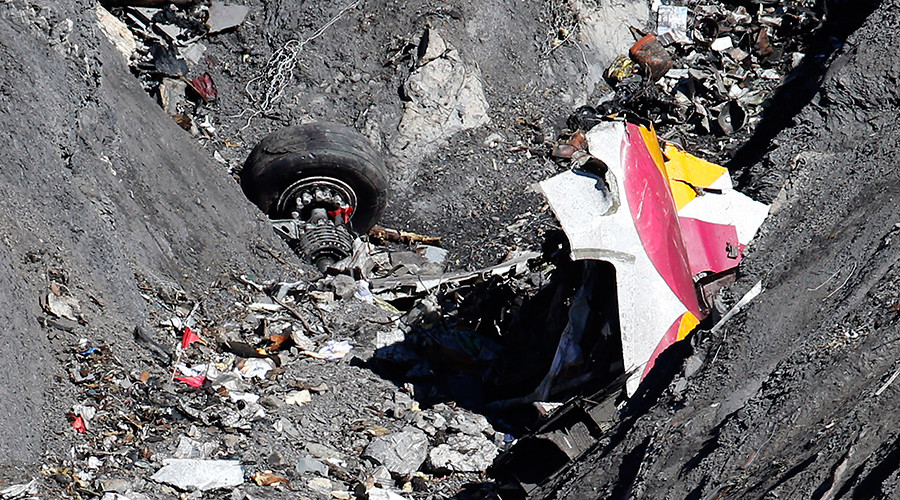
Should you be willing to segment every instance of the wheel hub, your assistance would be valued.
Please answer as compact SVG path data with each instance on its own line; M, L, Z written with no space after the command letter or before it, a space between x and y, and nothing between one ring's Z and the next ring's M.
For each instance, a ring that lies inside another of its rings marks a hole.
M283 191L276 204L277 212L286 216L307 220L314 209L323 208L329 212L349 208L351 209L350 214L357 206L357 197L352 188L344 182L332 177L317 176L302 178Z

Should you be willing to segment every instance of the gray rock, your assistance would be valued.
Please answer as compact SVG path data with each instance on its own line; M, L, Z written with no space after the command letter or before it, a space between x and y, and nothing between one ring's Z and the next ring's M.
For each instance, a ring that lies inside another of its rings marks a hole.
M329 285L337 296L344 300L352 299L358 288L356 282L352 277L345 275L338 275L331 279Z
M333 488L332 482L328 479L318 477L310 479L307 483L307 486L312 490L316 492L320 493L324 496L329 497Z
M164 466L150 478L157 482L167 484L186 491L207 491L222 488L231 488L244 483L244 471L239 461L230 460L168 459L163 462Z
M397 138L391 148L404 164L413 164L458 132L474 128L489 122L488 110L489 106L485 97L478 68L464 62L458 50L444 40L436 30L432 29L428 31L427 48L404 86L410 100L405 103L404 114L399 125Z
M286 462L284 458L281 453L277 451L273 451L267 458L267 462L269 466L277 468L286 465Z
M266 395L268 396L261 397L258 402L264 407L272 409L280 408L284 406L284 402L279 398L273 395Z
M413 399L409 395L405 393L400 391L396 391L393 395L393 400L395 405L400 408L404 410L410 410L414 403Z
M637 26L649 17L648 2L637 0L625 0L614 2L593 2L582 0L572 2L571 7L579 22L579 41L590 48L585 53L588 74L582 76L590 89L603 79L602 73L613 59L622 52L623 47L629 47L634 43L628 26Z
M205 443L197 441L185 436L181 436L178 446L173 456L178 459L205 459L209 458L218 446L214 443Z
M298 474L317 474L322 476L326 476L328 472L328 466L319 460L311 457L304 457L299 459L296 465L296 470Z
M684 373L685 377L689 378L696 374L699 371L703 364L703 359L696 355L692 355L686 359L684 366Z
M371 476L374 480L376 486L385 487L390 487L393 482L391 474L389 470L383 465L379 465L379 466L375 468L371 474Z
M459 434L449 436L447 443L438 446L429 452L429 464L433 470L448 470L454 472L482 472L490 466L499 452L498 448L490 440L483 436L472 436Z
M427 436L423 431L413 428L407 428L402 431L374 438L365 451L364 456L372 458L387 468L391 473L402 476L407 476L418 470L427 457L428 453L428 441Z
M464 434L474 436L478 436L485 433L492 434L494 429L483 415L475 414L470 412L458 411L451 416L447 425L450 430Z
M127 492L131 486L130 482L122 479L110 479L102 482L101 485L103 491L106 492L121 493L123 494Z
M243 22L249 11L249 7L238 5L227 4L220 2L215 2L209 7L208 14L208 18L206 24L210 33L214 33L235 27L239 25Z
M343 460L343 455L338 451L325 445L317 443L307 443L306 446L307 451L316 458L327 459L332 459Z

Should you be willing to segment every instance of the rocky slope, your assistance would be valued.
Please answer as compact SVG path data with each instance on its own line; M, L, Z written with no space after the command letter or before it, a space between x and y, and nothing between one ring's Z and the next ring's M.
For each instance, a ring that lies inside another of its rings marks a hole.
M453 268L478 268L519 249L537 249L555 224L539 197L525 188L561 169L547 155L571 111L608 93L600 73L632 40L626 26L649 27L646 1L451 2L246 0L247 19L222 33L205 33L203 7L157 11L146 18L110 7L134 32L173 37L184 50L196 50L185 65L187 80L207 73L217 88L217 99L203 101L160 73L146 47L119 52L100 30L95 1L8 0L0 3L0 130L3 140L0 294L2 312L0 486L37 479L32 489L47 497L88 497L117 492L130 498L219 497L224 493L187 493L151 479L171 457L235 460L243 467L233 498L351 497L353 490L401 491L416 498L488 495L492 489L483 465L513 438L448 396L397 377L390 382L371 370L376 352L403 334L394 314L354 298L354 283L320 279L284 247L232 178L259 137L290 124L327 119L357 128L384 152L394 189L384 224L443 237ZM893 109L896 105L897 2L823 2L829 13L808 54L772 101L752 135L687 137L706 152L725 160L744 189L776 208L754 245L729 301L761 279L765 292L716 336L697 331L691 343L674 350L634 399L621 409L616 426L581 460L536 493L547 498L784 496L821 498L887 496L896 486L896 315L900 306L892 247L896 231ZM264 359L240 349L241 342L276 350L272 339L287 332L296 344ZM352 353L333 363L310 356L346 340ZM185 324L209 342L178 350ZM388 456L402 444L415 452L401 461ZM174 376L208 378L193 387ZM757 2L734 2L726 6L757 8Z

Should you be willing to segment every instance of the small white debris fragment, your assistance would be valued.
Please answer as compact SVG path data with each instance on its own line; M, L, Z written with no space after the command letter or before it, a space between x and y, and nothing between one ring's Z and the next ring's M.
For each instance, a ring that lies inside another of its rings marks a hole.
M243 376L248 379L255 378L264 378L268 372L275 368L274 362L266 358L250 358L245 360L240 368L240 371Z
M356 282L357 286L357 289L354 295L355 298L371 304L374 303L374 297L372 293L369 289L370 282L366 280L360 280Z
M77 321L80 310L80 304L75 298L67 295L63 296L59 296L51 293L47 295L47 310L55 316Z
M712 50L719 52L730 50L733 46L731 38L726 36L727 37L721 37L715 40L711 45Z
M329 341L320 348L318 352L303 351L302 354L319 359L331 361L337 361L344 358L352 349L353 346L347 341Z
M551 413L559 407L562 406L562 403L554 402L534 402L533 404L542 417Z
M285 398L285 403L289 405L293 405L300 406L311 401L312 400L310 391L305 389L304 390L291 392Z
M258 303L253 303L248 306L248 309L254 312L277 312L284 308L278 304L264 303Z

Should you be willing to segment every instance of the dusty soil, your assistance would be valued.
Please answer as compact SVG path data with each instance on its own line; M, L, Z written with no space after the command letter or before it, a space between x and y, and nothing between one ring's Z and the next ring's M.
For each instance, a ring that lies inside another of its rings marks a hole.
M73 396L72 385L65 383L59 355L81 337L114 345L122 357L133 360L139 357L130 336L135 326L145 323L154 304L141 297L142 289L199 296L213 309L232 300L226 285L234 271L255 268L257 273L274 275L288 272L260 248L281 248L259 216L215 165L197 151L195 141L170 125L168 118L139 86L111 46L99 40L91 23L93 5L71 3L36 5L6 2L0 8L0 48L3 52L1 133L4 137L2 183L3 264L2 269L3 330L2 395L5 422L0 431L3 464L37 464L43 451L65 449L68 439L58 435L60 420ZM75 320L47 321L39 300L51 293L51 282L60 295L73 297L81 306ZM65 19L77 20L70 29Z
M124 474L136 494L175 496L145 480L156 466L152 456L170 456L182 433L219 443L217 455L292 478L302 494L315 497L293 465L316 445L344 461L330 472L336 489L352 489L371 469L359 454L375 435L410 425L413 405L402 380L386 381L366 367L385 311L361 303L297 304L316 342L349 339L359 350L336 365L287 352L278 374L252 388L261 395L281 400L293 390L315 388L312 405L267 407L270 416L245 428L227 429L182 407L220 404L216 394L167 383L168 370L132 332L139 325L165 345L181 338L165 321L193 316L203 336L257 341L259 321L247 308L266 294L234 276L247 275L253 283L312 280L314 272L289 253L232 179L257 139L288 124L319 120L341 122L365 133L385 153L394 188L383 224L443 237L453 268L475 268L496 262L515 248L538 248L555 221L527 186L559 170L545 154L572 110L604 93L598 74L614 53L598 55L557 37L575 18L567 2L413 2L378 0L345 3L245 0L251 14L238 29L206 37L204 58L189 68L192 75L208 71L218 87L218 101L187 105L195 118L206 118L216 131L191 137L160 109L146 75L133 75L97 28L93 2L6 0L0 7L0 103L3 137L0 297L4 324L0 395L4 418L0 431L0 477L6 485L38 477L47 496L90 496L97 484L73 488L72 470L85 470L88 457L109 445L102 436L77 434L65 417L74 404L92 402L107 411L146 416L151 424L139 443L93 473L97 482ZM731 299L762 279L766 291L715 338L700 332L678 350L621 413L621 422L590 454L538 494L548 497L583 497L865 496L895 490L897 441L893 418L897 293L891 243L896 231L893 110L896 106L896 2L829 2L829 23L813 43L821 57L807 58L742 150L745 136L702 144L721 161L726 160L745 190L777 206L753 247ZM425 30L451 44L483 88L489 122L430 141L409 143L400 131L409 96L404 84L416 69ZM453 496L467 482L475 492L489 479L479 474L434 475L415 485L417 498ZM49 314L40 299L56 295L76 299L81 311L69 320ZM295 492L246 482L234 497L293 498ZM98 387L72 382L75 373L100 369L109 374ZM293 72L272 75L289 47ZM191 360L224 359L210 349L195 348ZM643 2L624 2L640 26ZM268 318L269 323L298 322L284 311ZM100 430L118 432L113 418L99 419ZM685 358L702 368L684 375ZM225 415L239 406L221 403Z

